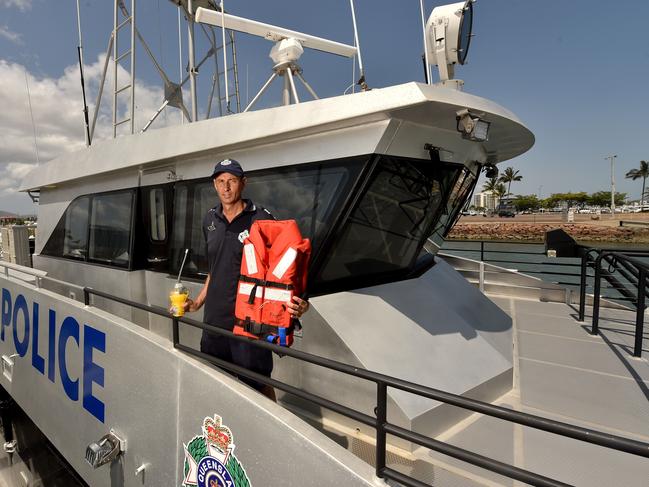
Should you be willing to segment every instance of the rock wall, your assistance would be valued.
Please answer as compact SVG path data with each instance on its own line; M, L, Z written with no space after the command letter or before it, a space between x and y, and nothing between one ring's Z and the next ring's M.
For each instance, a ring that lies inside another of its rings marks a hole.
M537 224L515 223L503 223L465 224L459 223L454 226L449 235L448 239L490 240L537 241L542 242L547 231L560 228L573 237L576 241L605 242L649 243L649 228L617 227L582 224Z

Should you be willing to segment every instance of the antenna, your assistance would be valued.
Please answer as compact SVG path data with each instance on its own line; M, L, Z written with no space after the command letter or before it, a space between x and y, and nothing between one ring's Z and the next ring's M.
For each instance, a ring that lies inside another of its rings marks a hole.
M224 75L225 98L226 106L226 113L230 113L229 91L228 74L228 70L226 48L225 49L226 43L225 12L224 5L224 0L221 0L220 4L222 25L222 39L223 53ZM197 21L201 21L197 19Z
M420 10L422 26L422 30L424 46L424 50L425 64L424 66L427 84L431 84L432 81L431 74L429 57L428 42L426 32L426 26L424 14L424 9L423 0L420 0Z
M78 56L80 72L80 77L82 93L85 133L85 138L86 146L90 146L91 142L88 109L86 98L83 64L83 54L82 39L80 15L80 9L79 0L76 3L77 12L78 32L79 42L77 50L78 50Z
M196 11L196 21L224 28L226 22L228 30L243 32L276 42L269 55L275 64L272 74L243 112L248 112L275 79L279 76L284 78L283 96L283 105L289 105L292 97L294 103L300 103L295 85L294 76L302 82L309 93L316 99L318 98L315 92L302 76L302 71L297 62L303 53L304 47L345 57L352 57L358 53L358 48L326 39L268 24L209 9L199 7Z
M38 148L37 141L36 127L33 115L33 111L32 107L30 90L28 80L28 75L26 69L24 71L28 101L30 116L32 124L34 144L36 158L37 164L40 164L40 160Z
M353 25L354 33L355 45L357 49L357 54L359 65L360 77L357 83L363 91L367 91L368 87L365 78L365 74L362 59L357 26L355 12L354 4L353 0L350 0L350 4L352 16Z

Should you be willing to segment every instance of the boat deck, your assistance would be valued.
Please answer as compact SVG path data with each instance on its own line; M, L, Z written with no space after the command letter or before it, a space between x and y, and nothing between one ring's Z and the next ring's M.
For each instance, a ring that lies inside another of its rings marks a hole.
M512 298L490 297L493 301L512 317L514 328L514 390L498 400L496 404L552 419L643 441L649 441L649 332L644 334L642 359L633 357L635 312L601 308L600 336L589 335L591 313L588 307L585 323L577 322L577 308L564 304ZM600 486L648 487L649 483L649 459L611 450L478 414L474 414L439 438L452 444L572 485L593 487ZM419 449L415 454L423 460L429 460L474 480L465 482L458 479L450 485L500 485L513 486L522 484L429 450Z
M565 304L491 296L492 300L513 318L514 330L514 390L497 400L495 404L581 426L649 442L649 332L645 334L643 344L644 358L632 357L635 316L634 312L601 308L600 336L590 336L590 307L585 323L577 322L577 308ZM475 414L442 435L439 439L481 454L573 485L593 487L602 486L647 487L649 483L649 460L480 415ZM408 463L396 455L388 455L395 463L390 466L415 476L431 485L461 487L492 485L518 486L522 484L440 454L422 448L415 451ZM36 433L27 435L18 433L18 452L39 475L43 484L30 482L24 465L14 454L12 466L6 453L0 452L0 487L22 485L81 485L60 462L38 450L38 444L44 445ZM373 449L368 449L368 462Z

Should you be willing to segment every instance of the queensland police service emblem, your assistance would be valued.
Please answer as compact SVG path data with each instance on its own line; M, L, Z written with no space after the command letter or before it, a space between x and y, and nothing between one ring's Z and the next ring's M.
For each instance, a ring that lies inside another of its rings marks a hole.
M203 422L202 429L203 435L195 436L187 445L183 444L185 454L183 487L250 487L250 481L243 467L233 453L235 447L231 430L226 426L222 424L222 418L216 415L212 418L206 417Z

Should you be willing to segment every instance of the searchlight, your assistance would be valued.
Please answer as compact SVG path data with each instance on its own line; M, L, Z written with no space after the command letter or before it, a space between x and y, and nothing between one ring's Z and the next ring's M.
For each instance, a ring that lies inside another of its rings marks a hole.
M471 41L473 22L473 0L464 1L434 8L425 26L426 46L428 63L438 67L440 79L440 84L460 89L463 84L463 80L454 80L454 66L458 64L463 65L466 61Z

